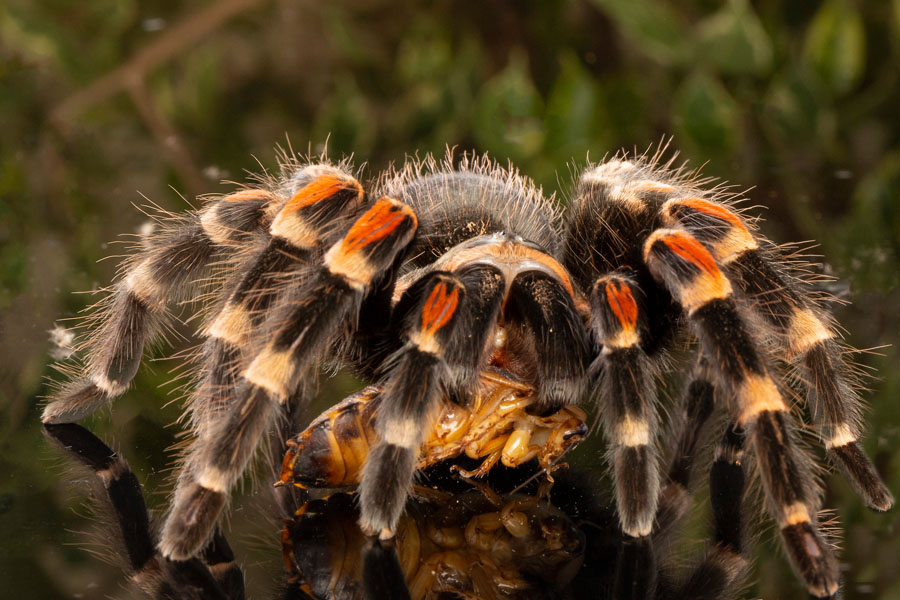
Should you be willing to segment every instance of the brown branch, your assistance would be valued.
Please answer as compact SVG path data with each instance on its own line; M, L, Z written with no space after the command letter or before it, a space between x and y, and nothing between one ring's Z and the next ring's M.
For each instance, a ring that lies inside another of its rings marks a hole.
M267 0L214 0L205 8L184 19L161 35L152 43L143 48L124 64L99 77L90 84L67 97L50 112L50 119L56 128L64 133L71 122L84 111L118 93L125 91L133 81L141 80L154 69L180 53L220 26L224 22L246 11L263 4Z

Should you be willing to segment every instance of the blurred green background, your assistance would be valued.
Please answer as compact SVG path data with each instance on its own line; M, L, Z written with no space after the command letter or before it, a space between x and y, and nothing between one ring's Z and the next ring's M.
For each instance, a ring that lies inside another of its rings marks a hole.
M0 4L0 507L0 596L36 598L102 598L123 594L121 572L83 551L90 525L81 488L73 490L58 454L40 434L39 413L53 351L49 331L97 299L91 293L114 277L117 260L97 260L123 251L108 242L139 229L146 219L133 205L152 201L169 210L182 211L197 194L228 191L221 179L242 180L246 172L276 167L276 143L319 153L327 139L331 157L352 153L372 174L412 153L443 153L447 145L488 152L502 162L510 160L551 192L570 187L569 165L625 148L643 151L667 135L691 164L742 187L765 220L761 228L777 241L818 240L827 270L841 278L840 293L853 304L834 308L850 344L867 350L855 358L871 372L866 446L895 493L900 491L900 359L897 350L900 308L900 1L654 0L427 2L368 0L326 3L309 0L223 0L217 3L174 0L6 0ZM157 508L163 504L168 448L177 434L173 360L156 360L144 366L131 392L85 424L123 450ZM844 532L841 555L847 598L900 598L900 510L880 516L867 511L840 477L826 477L826 506L833 508ZM240 500L230 521L253 598L264 598L281 576L275 518L246 513ZM757 561L748 597L793 598L804 594L774 541L768 518L751 513L764 531L753 551ZM333 402L353 384L339 378L323 382L322 402Z

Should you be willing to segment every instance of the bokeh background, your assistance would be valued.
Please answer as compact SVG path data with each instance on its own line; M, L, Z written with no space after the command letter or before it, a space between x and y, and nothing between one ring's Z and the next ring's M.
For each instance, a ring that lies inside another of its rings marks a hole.
M53 355L67 354L48 333L97 299L91 293L113 277L117 260L97 260L123 251L108 242L138 231L147 218L133 206L151 201L169 210L185 210L197 194L228 191L221 181L276 167L276 144L319 153L326 143L332 157L353 153L371 174L415 152L442 154L446 146L486 151L502 162L510 160L551 192L568 187L571 165L624 148L645 150L668 135L690 164L745 188L768 236L780 241L817 240L827 271L841 278L835 292L853 304L834 307L861 364L870 370L867 448L895 493L900 491L900 359L897 348L900 307L900 1L660 0L536 0L524 2L241 0L210 2L174 0L5 0L0 6L0 590L3 597L84 598L123 596L121 571L84 551L91 524L81 489L40 433L39 412ZM151 505L161 507L178 409L171 372L178 361L155 360L142 369L131 392L85 424L122 450L146 486ZM841 556L847 598L900 598L900 510L882 516L868 512L840 477L826 477L826 506L834 508L844 531ZM240 500L231 524L253 598L265 598L281 575L276 531L263 515L242 513ZM803 594L761 517L755 569L747 597L794 598ZM323 382L322 403L331 403L354 384L341 377Z

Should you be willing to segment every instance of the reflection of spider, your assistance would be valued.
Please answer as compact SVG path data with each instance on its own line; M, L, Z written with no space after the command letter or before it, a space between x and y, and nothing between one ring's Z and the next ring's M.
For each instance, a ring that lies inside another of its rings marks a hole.
M145 343L156 333L171 298L191 294L192 283L205 283L210 314L199 382L188 411L195 439L187 451L159 548L164 556L182 560L196 555L211 536L228 496L278 412L307 398L312 371L323 358L342 358L384 387L378 418L379 443L369 453L360 484L361 526L371 534L391 538L401 514L432 409L442 396L464 405L478 388L480 374L490 363L536 389L536 410L542 414L581 400L589 388L602 408L616 480L619 521L624 534L641 539L651 533L659 488L655 367L678 331L687 327L700 340L700 360L688 387L719 387L736 430L745 430L753 447L768 503L792 562L814 596L827 597L838 590L837 562L815 523L820 501L808 456L797 448L777 365L790 360L806 387L813 420L831 459L842 468L870 506L884 511L893 501L859 445L859 403L832 323L780 255L729 206L724 192L701 190L698 179L652 157L621 158L587 168L579 178L564 226L554 208L529 181L486 160L465 158L458 164L417 163L381 177L372 200L343 165L288 163L284 178L213 201L201 211L169 219L125 266L95 322L84 375L67 384L44 411L46 424L79 420L126 390L138 367Z
M455 495L434 491L410 501L399 522L394 547L403 575L394 593L383 593L381 597L402 598L405 586L412 600L445 597L472 599L535 598L553 597L568 587L581 567L584 539L574 522L538 495L499 496L485 487L486 492L472 491ZM285 560L295 574L296 585L305 587L313 598L344 600L364 598L364 571L362 563L366 541L356 522L359 516L353 495L341 493L300 507L295 518L286 525L283 536Z

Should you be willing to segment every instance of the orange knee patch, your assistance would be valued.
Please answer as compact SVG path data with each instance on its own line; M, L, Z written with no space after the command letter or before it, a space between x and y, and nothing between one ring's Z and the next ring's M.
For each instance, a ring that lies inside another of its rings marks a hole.
M407 219L411 220L414 225L417 223L415 215L409 207L395 200L386 197L381 199L352 226L342 242L341 248L342 254L352 254L374 244L392 234Z
M637 322L638 312L637 304L628 285L622 282L617 282L612 280L607 282L605 287L607 300L608 304L624 330L634 330Z
M332 247L326 254L325 262L331 272L342 277L352 286L359 289L365 287L378 272L388 266L389 262L413 235L417 226L416 216L410 207L394 199L383 197L354 223L343 239ZM377 261L371 259L376 250L377 245L383 241L395 247L395 252L388 252ZM398 238L394 240L387 240L393 236Z
M711 254L703 245L690 235L679 232L671 232L659 239L676 254L697 267L713 278L721 278L722 274Z
M690 230L689 222L684 213L695 212L710 216L727 224L728 228L715 240L705 240L710 246L712 253L718 260L727 262L742 252L757 248L758 244L750 231L737 214L726 207L714 202L697 197L669 200L664 206L663 213L671 225L681 221Z
M422 335L432 336L452 319L458 306L460 287L448 281L440 281L432 290L425 302L422 314Z
M333 175L321 175L295 193L285 206L284 211L294 212L308 206L319 203L343 190L355 190L361 198L364 193L362 187L357 181L348 177L335 174Z

